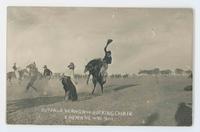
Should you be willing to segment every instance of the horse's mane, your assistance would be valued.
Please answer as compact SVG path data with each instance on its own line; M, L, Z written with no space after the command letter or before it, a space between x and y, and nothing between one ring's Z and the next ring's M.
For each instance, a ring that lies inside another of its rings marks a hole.
M95 58L97 59L92 59L91 62L90 60L86 66L89 72L93 74L94 75L98 75L98 73L99 73L101 68L103 64L103 62L101 58Z
M101 64L99 65L103 64L102 59L100 58L94 58L96 59L91 59L93 60L89 61L87 65L90 65L95 66Z

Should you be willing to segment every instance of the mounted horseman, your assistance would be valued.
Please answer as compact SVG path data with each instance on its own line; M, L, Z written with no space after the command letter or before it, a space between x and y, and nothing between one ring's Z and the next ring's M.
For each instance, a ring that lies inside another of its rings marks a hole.
M45 66L42 68L44 68L43 77L49 80L50 80L52 75L52 71L48 68L47 69L47 65L43 65Z
M28 76L28 70L26 68L22 69L21 68L16 66L16 63L14 63L14 65L12 67L13 71L7 73L7 79L11 84L11 80L13 79L17 79L18 81L22 81L24 78Z

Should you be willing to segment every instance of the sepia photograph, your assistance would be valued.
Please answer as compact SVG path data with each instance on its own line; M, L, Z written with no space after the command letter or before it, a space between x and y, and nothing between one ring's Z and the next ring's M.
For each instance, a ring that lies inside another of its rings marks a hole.
M193 126L193 121L193 43L194 13L192 8L150 8L116 7L77 7L7 6L6 61L6 120L7 124L34 125L80 125L117 126Z

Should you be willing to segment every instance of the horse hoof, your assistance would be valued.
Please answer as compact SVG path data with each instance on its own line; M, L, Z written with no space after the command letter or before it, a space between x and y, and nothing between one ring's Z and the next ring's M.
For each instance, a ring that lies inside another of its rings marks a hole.
M65 99L63 100L68 101L68 98L66 97L63 98Z

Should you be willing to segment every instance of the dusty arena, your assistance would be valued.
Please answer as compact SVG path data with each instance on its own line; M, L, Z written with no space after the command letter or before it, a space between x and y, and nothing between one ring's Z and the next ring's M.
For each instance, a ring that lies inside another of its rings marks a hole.
M175 116L179 103L183 102L192 107L192 91L183 90L185 87L192 85L192 80L189 78L181 76L171 76L165 77L161 76L157 77L151 76L142 76L138 77L118 78L109 78L107 83L105 86L103 95L98 84L94 95L90 94L92 90L93 86L90 81L88 86L86 83L86 79L79 79L77 85L78 101L74 102L64 100L63 89L59 79L44 80L46 79L39 80L34 84L38 89L38 93L31 89L26 92L25 88L27 81L25 80L20 83L16 80L11 83L7 82L7 123L12 124L46 124L48 125L53 124L74 125L78 124L83 125L91 124L89 125L128 125L132 126L141 125L172 126L176 125Z

